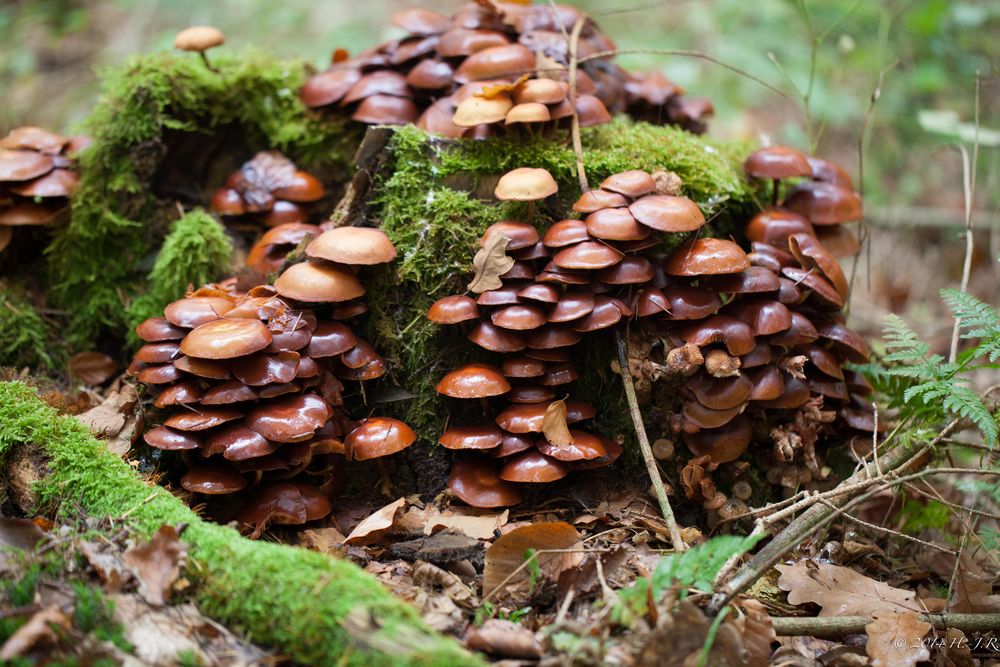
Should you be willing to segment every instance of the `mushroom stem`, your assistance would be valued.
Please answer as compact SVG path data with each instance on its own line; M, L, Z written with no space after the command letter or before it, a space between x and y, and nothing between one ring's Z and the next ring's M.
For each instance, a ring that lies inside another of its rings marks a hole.
M678 552L685 551L687 547L682 538L677 524L650 444L645 429L628 363L627 344L620 328L616 328L615 333L619 366L630 414L644 460L663 516L667 526L673 548Z
M375 460L380 473L379 491L386 496L391 496L394 492L394 488L391 481L390 475L386 467L385 461L381 458Z
M772 200L772 205L777 207L779 199L779 195L780 179L773 179Z
M211 64L209 60L205 51L200 51L199 53L200 57L204 64L207 69L215 73L219 73L219 70L213 66Z

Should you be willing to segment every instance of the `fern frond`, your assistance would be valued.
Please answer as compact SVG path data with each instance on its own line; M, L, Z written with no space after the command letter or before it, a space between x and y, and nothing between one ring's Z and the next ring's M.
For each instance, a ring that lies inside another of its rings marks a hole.
M953 316L960 321L961 327L964 331L962 337L967 339L988 338L1000 338L1000 316L992 307L969 294L952 288L941 289L941 295L943 300L952 312Z
M892 352L885 357L885 361L916 364L925 361L930 351L930 347L919 339L917 335L906 323L902 318L894 314L890 314L885 317L883 328L883 336L886 342L886 347Z
M951 413L969 419L980 430L987 444L992 445L996 444L1000 430L996 417L989 410L983 402L979 394L968 386L958 384L950 386L948 393L942 394L944 408Z

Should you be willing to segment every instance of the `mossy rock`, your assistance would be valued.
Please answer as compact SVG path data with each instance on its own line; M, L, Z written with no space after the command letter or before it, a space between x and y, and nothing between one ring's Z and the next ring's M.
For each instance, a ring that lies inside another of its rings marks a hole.
M307 73L303 61L277 59L255 51L213 57L214 72L190 54L158 54L134 58L125 65L106 71L101 100L85 123L85 129L96 141L80 158L81 180L73 198L69 224L57 230L47 252L52 302L67 311L68 325L62 334L73 348L86 349L102 333L123 336L130 301L148 291L147 276L171 224L180 217L177 202L190 206L207 202L207 187L221 184L225 173L258 150L279 149L303 168L325 175L327 181L348 179L352 157L362 134L361 128L343 116L322 117L305 109L297 93ZM223 277L228 267L220 264L212 276L197 271L190 281ZM197 260L203 266L214 257L214 246L206 246L206 253ZM152 292L163 291L163 285L153 285Z

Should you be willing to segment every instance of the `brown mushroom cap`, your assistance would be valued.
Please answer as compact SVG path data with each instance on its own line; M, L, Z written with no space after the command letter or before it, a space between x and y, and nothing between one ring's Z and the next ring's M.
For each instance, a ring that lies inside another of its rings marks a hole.
M844 301L848 300L850 289L848 281L841 267L834 256L827 250L816 237L806 234L792 234L788 240L788 248L805 269L818 269L830 282Z
M172 405L184 405L197 402L202 398L202 392L197 383L192 381L183 381L168 387L157 396L154 401L154 405L159 408L163 408Z
M325 106L335 103L342 99L361 77L361 73L358 69L343 67L327 70L312 77L305 83L300 91L300 98L307 107L314 108Z
M525 299L547 303L556 303L560 301L561 293L559 289L552 285L543 283L533 283L521 289L517 292L518 299Z
M196 411L192 410L173 414L164 421L165 426L182 431L200 431L216 427L227 422L242 418L243 414L239 411L222 408L203 408Z
M527 450L509 457L498 475L500 479L513 482L532 483L545 483L555 481L568 475L569 469L564 463L548 457L536 450Z
M500 328L487 321L481 321L469 335L468 339L483 348L491 351L503 353L518 352L526 347L527 343L520 333Z
M315 329L312 333L308 346L305 348L304 355L315 359L331 357L342 354L357 345L357 338L349 327L339 322L328 321L317 324Z
M282 273L273 284L281 296L299 301L313 303L346 301L360 297L365 293L364 287L355 276L339 268L314 261L306 261L292 266Z
M479 318L478 306L475 300L465 295L454 295L439 299L432 304L427 315L430 320L439 324L448 325Z
M791 325L788 329L770 337L769 340L772 344L784 347L792 347L810 343L816 340L818 336L816 329L808 318L800 312L792 311L791 316Z
M518 250L532 246L539 242L540 238L538 231L534 226L528 223L514 220L507 220L490 225L479 240L479 246L484 247L488 238L498 234L508 239L507 250L511 251Z
M725 463L736 460L745 452L750 443L752 435L752 426L749 418L743 414L719 429L704 429L697 433L684 435L685 445L697 456L709 456L715 463Z
M776 300L758 297L758 298L741 299L730 304L724 309L724 313L750 325L755 336L763 336L775 334L789 329L792 325L792 313L785 305Z
M541 433L543 429L543 421L549 402L541 402L543 403L511 405L496 416L496 423L506 431L517 434L532 433ZM566 401L567 415L567 423L573 423L594 417L596 412L590 404L580 401Z
M448 486L457 498L474 507L487 508L501 507L518 504L522 499L520 492L514 487L500 479L497 473L495 464L486 459L469 457L460 459L453 462L448 481Z
M795 267L784 267L780 270L784 276L794 281L796 285L802 285L811 290L816 298L825 306L838 310L843 307L844 301L837 289L818 273L811 270L802 269Z
M462 84L490 79L509 77L513 78L534 69L536 60L535 55L532 51L522 44L507 44L500 46L494 46L480 50L466 58L454 73L454 81Z
M808 177L812 176L812 170L805 154L794 149L782 146L773 146L756 150L747 158L744 164L744 170L748 177L759 179L779 179L799 177Z
M267 348L272 343L272 335L265 324L258 320L224 318L205 323L192 330L181 342L179 350L190 357L209 359L230 359L251 354Z
M222 45L225 40L224 35L219 29L209 26L193 26L180 31L175 37L174 44L175 48L182 50L196 52L203 52L209 49Z
M697 401L690 401L684 404L682 414L686 422L685 427L685 433L695 433L702 429L711 429L718 428L727 424L740 414L747 407L745 402L732 408L721 410L715 410L707 407ZM689 424L693 429L688 429Z
M561 295L557 304L548 314L548 321L556 323L567 322L581 318L593 311L595 304L595 294L590 290L570 290Z
M600 185L601 189L621 194L631 198L636 198L655 191L656 183L650 174L641 170L630 170L608 176Z
M491 315L491 320L496 326L506 329L523 331L536 329L546 323L546 312L539 306L515 304L495 310Z
M620 251L605 244L594 241L585 241L568 247L558 252L553 258L553 264L560 269L579 270L593 270L605 268L621 261L624 255Z
M722 306L718 291L700 286L694 286L680 285L667 288L663 293L671 319L678 320L699 320L715 314Z
M540 103L544 105L557 104L565 99L568 88L567 84L546 78L539 78L535 79L527 79L516 86L513 92L515 104L531 103Z
M225 405L256 400L259 397L256 391L239 380L232 380L214 385L205 392L200 401L202 405Z
M228 465L220 464L201 463L190 468L181 480L181 486L190 492L211 495L220 495L236 493L246 487L246 479L236 470Z
M307 256L348 265L372 265L390 262L396 257L396 250L386 234L379 229L356 227L338 227L322 233L309 244L306 249Z
M738 273L747 269L750 265L746 255L737 243L723 239L709 238L700 238L685 243L679 247L665 260L664 269L669 275L686 276L696 276Z
M768 208L755 215L748 224L744 232L749 241L764 243L780 247L786 247L789 235L802 233L813 235L814 231L812 224L802 215L784 208Z
M147 444L152 447L163 450L188 450L197 449L200 445L200 441L198 437L190 433L180 432L161 425L157 425L144 434L144 439Z
M629 205L629 199L619 193L601 189L595 189L584 193L573 205L572 210L583 213L592 213L602 209L610 208L625 207Z
M849 189L853 189L853 185L851 177L845 169L837 163L813 156L808 156L808 161L812 171L812 176L814 180L832 183Z
M751 266L741 273L721 275L713 278L709 281L712 287L720 292L732 294L745 294L769 292L777 292L781 286L779 278L776 273L765 267Z
M251 430L240 424L236 424L224 428L207 436L202 447L205 456L210 456L221 453L226 460L241 461L268 455L278 450L278 445L267 440L255 431Z
M743 368L742 373L749 378L753 386L750 397L750 401L764 401L778 399L784 392L784 380L782 372L775 366L771 364L752 368Z
M701 210L695 202L687 197L655 194L644 197L634 202L629 206L629 210L639 223L656 230L666 232L688 232L697 230L705 224L706 220Z
M524 378L530 378L543 376L546 371L546 366L544 362L524 356L508 356L504 358L501 369L505 377Z
M0 182L6 182L27 181L43 175L51 171L54 165L52 156L29 150L10 150L2 149L0 153Z
M188 297L170 303L164 309L164 316L170 323L179 327L194 328L220 318L233 309L234 304L231 300L220 297Z
M215 380L228 379L231 375L226 362L218 360L208 360L185 356L181 356L174 361L174 365L177 369L196 376Z
M447 429L440 437L439 444L449 449L457 450L464 449L493 449L501 444L503 437L503 433L498 427L491 425L484 425L480 426L453 426Z
M232 362L230 369L236 379L252 387L261 387L267 385L289 383L296 377L300 357L298 353L290 351L272 354L262 353L240 357Z
M510 391L510 385L501 370L492 365L477 363L471 363L458 367L447 374L438 384L436 388L437 392L454 398L468 399L489 397L500 395Z
M815 225L824 225L839 224L859 220L863 215L860 195L852 190L835 184L821 181L811 181L798 184L789 195L785 202L784 206L806 217Z
M541 123L548 122L551 118L549 109L545 104L534 102L527 102L525 103L515 104L507 113L504 121L505 125L511 125L527 123Z
M363 420L361 424L348 434L344 442L349 460L365 460L387 456L407 448L416 441L417 435L411 428L400 420L382 417L376 417Z
M597 271L597 279L609 285L622 285L645 284L654 279L655 269L651 262L643 255L628 255L620 262L610 267Z
M42 198L65 197L71 196L75 189L79 180L78 174L70 169L57 168L40 177L27 182L10 186L10 191L23 197Z
M649 228L639 223L626 208L608 208L596 211L587 216L586 221L588 234L596 238L606 240L628 241L641 240L647 238L651 232Z
M725 315L713 315L703 320L695 321L683 325L677 331L684 341L701 347L714 343L723 343L731 355L740 356L749 353L754 347L755 341L752 328L747 324L736 319Z
M376 94L365 98L350 117L354 120L362 123L373 124L403 125L416 122L420 116L420 110L413 101L407 98L383 94Z
M16 127L0 140L0 149L21 150L27 150L54 155L61 153L68 142L67 138L39 127L31 126Z
M256 407L246 415L245 425L271 441L285 443L301 442L310 438L332 415L332 409L326 401L314 394L308 393L292 396Z
M573 428L570 432L572 442L564 446L556 446L543 438L536 441L536 446L540 452L551 458L566 462L584 460L592 460L602 458L608 454L608 448L606 438Z
M842 353L851 361L857 363L867 363L871 355L869 348L862 337L842 323L834 322L820 322L816 324L815 329L819 336L831 342L835 348Z
M557 222L550 226L544 235L543 240L544 245L551 248L563 247L589 240L589 235L586 222L582 220L565 219Z
M545 198L558 193L558 185L548 171L544 169L523 167L515 169L504 174L500 179L494 191L495 198L504 201L533 201Z
M804 381L789 375L784 375L784 389L781 395L777 399L756 401L756 405L765 409L792 409L797 408L806 403L810 397L810 392L808 384Z
M511 109L513 104L509 96L501 94L488 98L480 96L472 96L465 99L459 104L451 118L451 123L459 127L472 128L482 125L496 123L504 120Z
M749 399L754 385L747 377L740 375L717 378L700 373L691 379L685 385L702 405L713 410L728 410L739 406Z

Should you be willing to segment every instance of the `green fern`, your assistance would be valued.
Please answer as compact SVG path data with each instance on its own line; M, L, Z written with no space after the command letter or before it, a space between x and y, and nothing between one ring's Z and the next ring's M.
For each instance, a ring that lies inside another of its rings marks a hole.
M903 419L910 419L917 423L928 423L949 416L967 418L980 430L986 442L991 445L997 442L1000 432L996 415L992 414L978 393L971 387L965 375L975 368L972 364L978 359L987 358L991 363L1000 358L1000 316L989 306L969 295L957 290L942 290L942 298L960 324L963 338L979 341L974 347L963 352L958 362L948 362L943 356L931 353L930 346L919 339L915 332L898 315L890 314L885 318L884 335L889 352L884 361L898 364L888 369L888 374L903 381L891 387L896 390L895 407L901 407Z

